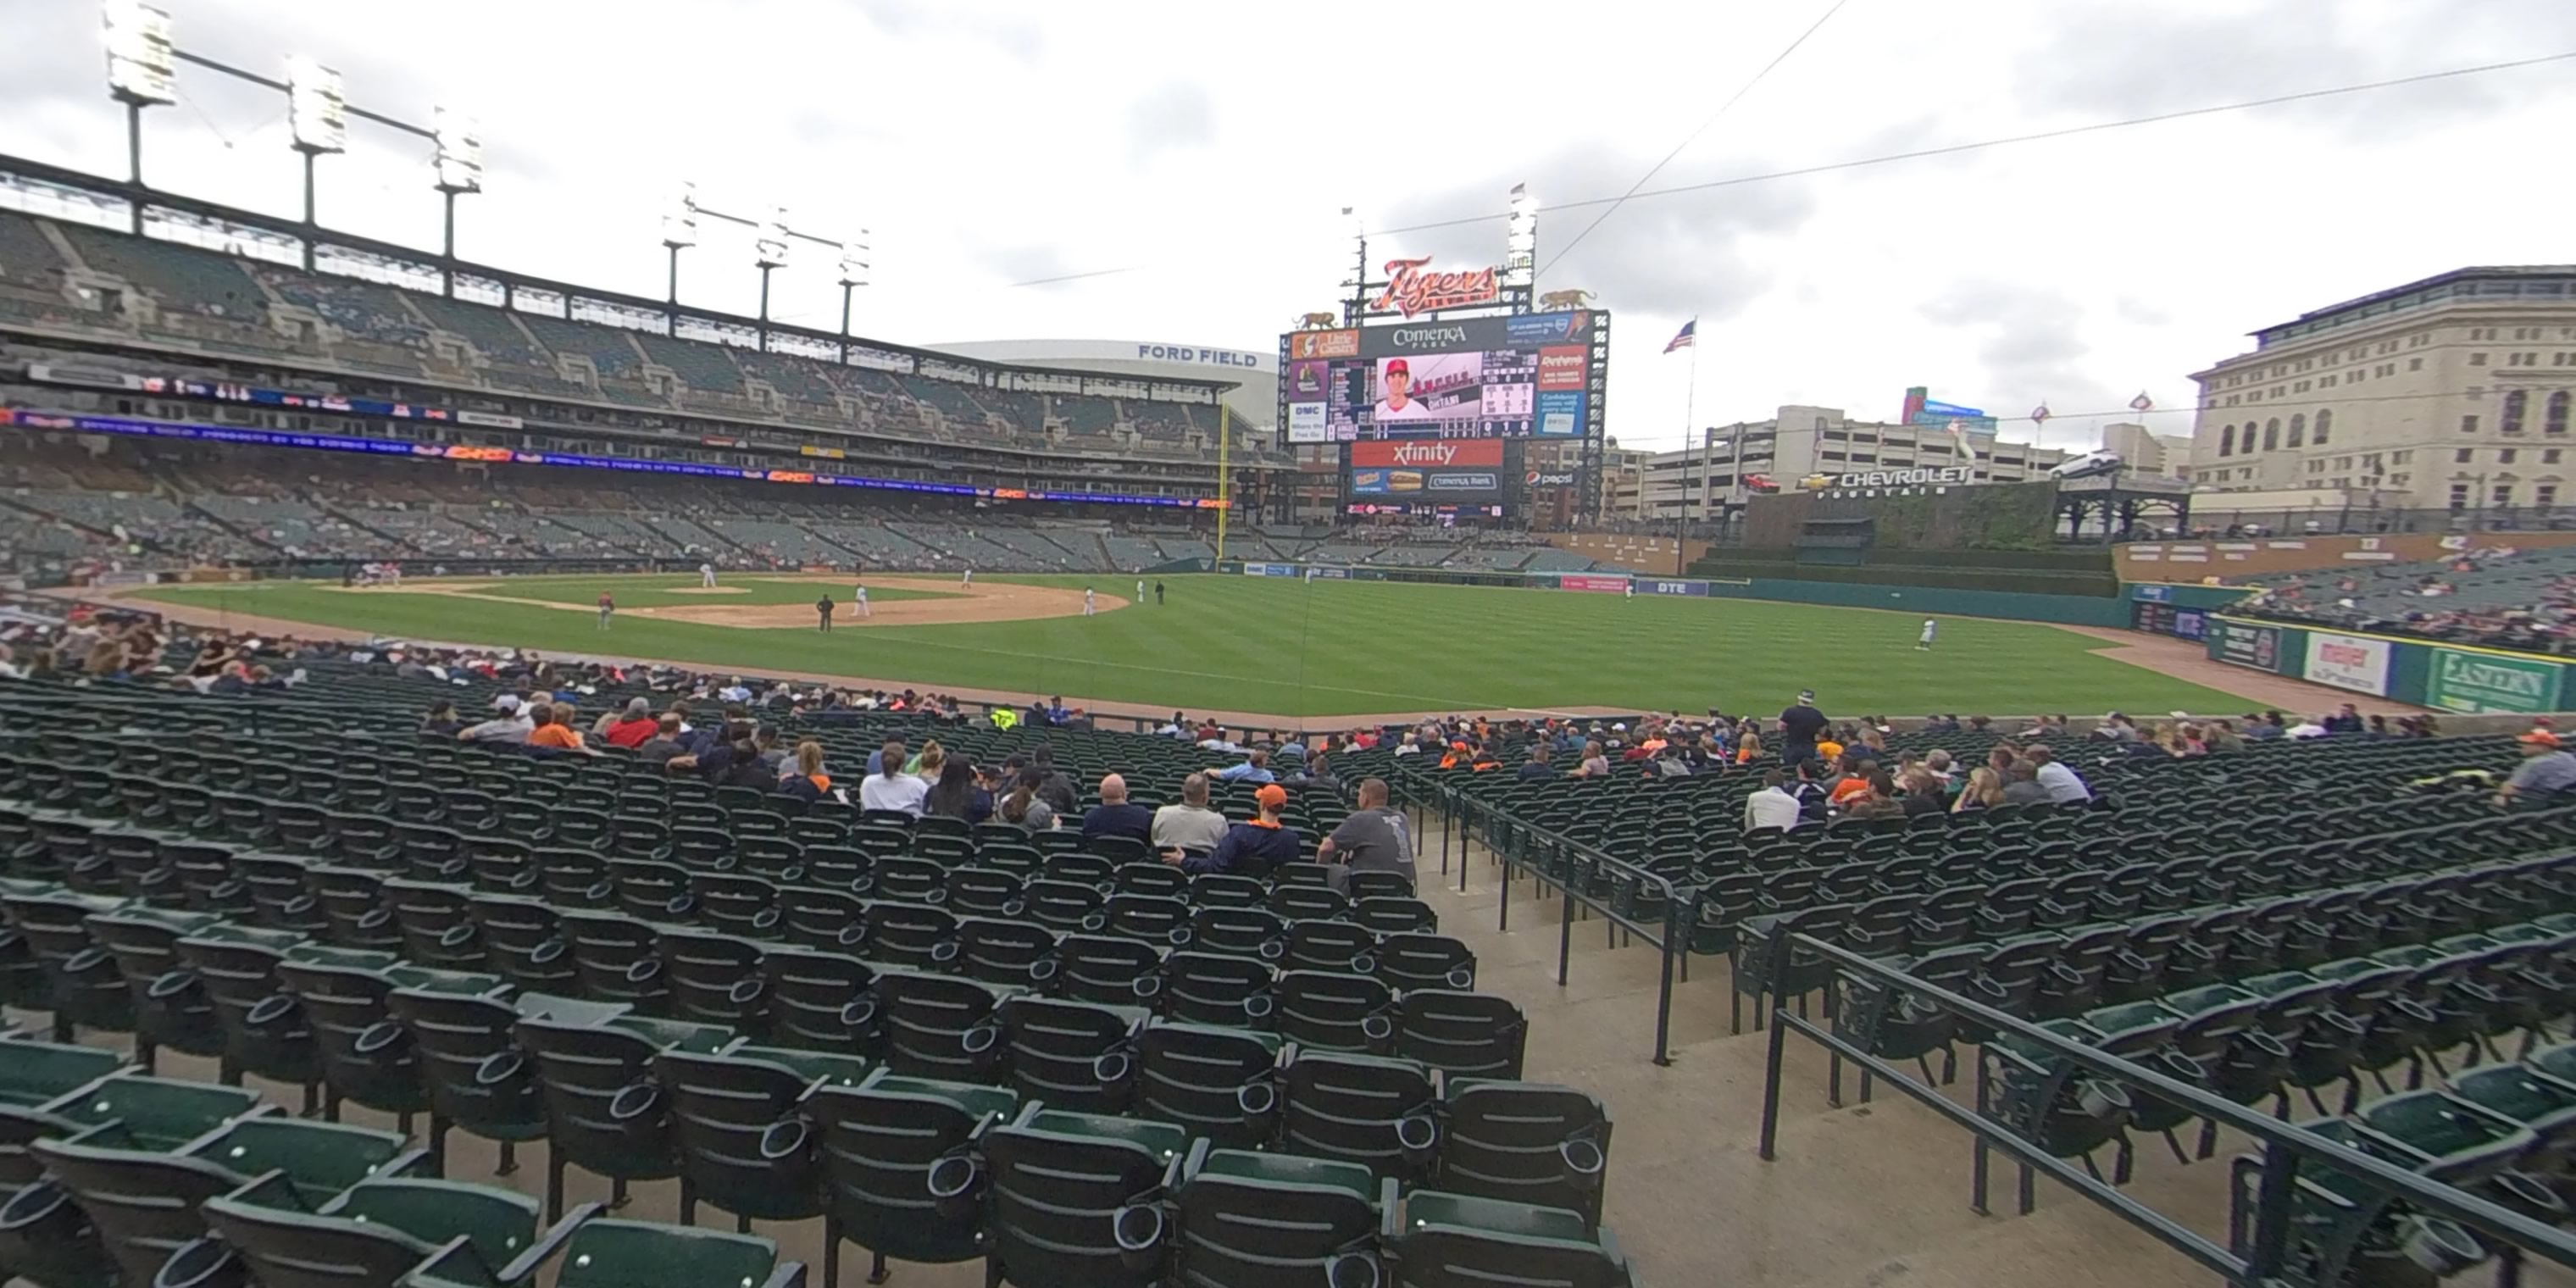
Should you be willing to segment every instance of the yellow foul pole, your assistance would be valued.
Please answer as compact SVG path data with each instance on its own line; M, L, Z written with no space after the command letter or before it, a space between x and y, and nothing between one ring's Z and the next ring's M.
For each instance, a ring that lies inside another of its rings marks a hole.
M1220 398L1220 421L1218 503L1217 537L1215 545L1215 557L1220 563L1223 559L1230 512L1231 477L1230 470L1230 449L1231 433L1228 409Z

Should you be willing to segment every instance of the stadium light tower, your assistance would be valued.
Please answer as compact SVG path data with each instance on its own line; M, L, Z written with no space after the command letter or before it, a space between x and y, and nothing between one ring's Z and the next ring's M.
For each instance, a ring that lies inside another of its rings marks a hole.
M444 207L443 256L452 262L456 254L456 200L459 195L480 192L483 186L483 159L479 125L473 118L453 109L442 106L433 108L433 139L435 147L435 188L442 194Z
M1516 295L1515 305L1524 312L1532 307L1530 294L1534 288L1537 205L1524 184L1514 184L1510 194L1510 210L1507 226L1506 254L1502 266L1501 283L1507 295Z
M676 200L662 218L662 244L668 251L667 303L677 305L677 277L680 253L683 249L697 244L698 234L696 193L694 183L683 182Z
M787 264L790 233L787 225L785 207L773 207L770 219L762 225L754 243L755 261L761 275L760 299L758 317L764 328L769 319L770 284L773 271Z
M108 78L112 96L126 106L130 183L142 185L141 116L145 107L175 103L175 52L168 13L137 0L108 0L102 11ZM140 207L138 202L134 213L139 225Z
M347 107L341 74L301 54L289 57L288 93L291 146L304 157L304 224L309 228L317 226L316 197L316 160L321 154L346 152L347 137ZM305 269L313 269L313 238L305 238Z
M843 292L840 332L845 341L850 334L853 297L856 288L868 285L870 245L870 231L862 228L856 236L842 244L839 260L838 283ZM842 360L847 361L846 342Z

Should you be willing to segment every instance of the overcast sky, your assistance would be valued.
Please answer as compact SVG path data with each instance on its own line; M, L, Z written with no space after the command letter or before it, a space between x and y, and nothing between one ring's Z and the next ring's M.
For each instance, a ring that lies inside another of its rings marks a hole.
M1455 267L1499 258L1505 190L1523 180L1543 203L1616 197L1825 11L1830 0L1777 5L1409 0L1253 5L872 0L454 0L435 6L287 0L167 0L181 48L280 76L290 51L341 69L353 104L426 124L433 103L461 104L482 119L491 174L460 220L463 256L586 284L659 295L658 216L683 178L713 207L750 215L784 203L796 228L831 237L871 228L877 277L858 305L857 332L899 342L1056 337L1150 340L1267 351L1298 313L1330 307L1351 260L1346 204L1375 229L1489 218L1371 240L1372 258L1431 252ZM1586 288L1617 315L1609 430L1627 446L1675 445L1689 426L1762 418L1782 403L1814 403L1890 420L1907 385L2014 418L2047 401L2052 445L2087 440L2142 388L2162 407L2158 431L2188 430L2189 373L2249 346L2243 333L2325 304L2469 263L2569 262L2576 63L2563 63L1971 153L1629 201L1543 273L1540 289ZM2564 0L1854 0L1646 185L1668 187L2576 50L2576 5ZM0 0L0 149L110 174L123 168L122 115L103 90L96 0ZM281 96L183 67L181 103L149 114L146 175L163 186L282 215L299 209ZM323 222L429 248L439 235L424 143L358 122L350 154L323 161ZM750 312L757 296L747 234L713 226L683 272L683 301ZM778 315L829 327L838 317L829 254L817 250L777 281ZM1603 206L1542 215L1539 262L1548 266ZM1684 416L1691 358L1660 350L1692 315L1700 319L1696 400Z

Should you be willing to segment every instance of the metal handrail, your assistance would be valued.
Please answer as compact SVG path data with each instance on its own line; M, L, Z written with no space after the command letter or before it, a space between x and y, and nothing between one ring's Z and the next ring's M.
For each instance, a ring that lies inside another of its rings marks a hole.
M1405 765L1392 772L1408 803L1438 806L1442 815L1442 872L1446 872L1449 830L1453 819L1461 829L1460 889L1466 889L1463 838L1472 832L1478 813L1505 821L1512 828L1542 845L1553 846L1636 882L1645 892L1661 896L1664 913L1658 926L1621 914L1604 902L1542 872L1531 862L1490 846L1494 828L1488 820L1483 828L1492 854L1505 870L1505 889L1498 903L1498 929L1508 929L1508 871L1519 866L1536 881L1556 886L1560 894L1558 982L1562 987L1569 978L1574 907L1578 904L1617 927L1655 946L1661 955L1655 1038L1650 1060L1657 1065L1670 1065L1669 1036L1676 958L1688 951L1689 940L1678 924L1681 907L1688 897L1684 889L1662 874L1542 826L1521 820L1499 807L1432 779L1428 771Z
M1840 970L1919 997L2079 1068L2141 1088L2200 1117L2251 1135L2264 1146L2253 1233L2242 1256L2035 1147L2004 1123L1967 1109L1815 1022L1784 1008L1785 990L1776 987L1765 996L1771 1024L1758 1152L1763 1161L1775 1161L1783 1060L1787 1035L1793 1028L1976 1134L1981 1146L1992 1146L2045 1173L2239 1285L2259 1285L2275 1280L2288 1254L2292 1205L2302 1161L2333 1167L2393 1193L2418 1209L2474 1228L2560 1265L2576 1268L2576 1236L2358 1150L2354 1150L2144 1066L2054 1033L2028 1020L1907 975L1901 970L1811 935L1780 935L1771 946L1774 981L1792 952L1812 953L1832 961Z

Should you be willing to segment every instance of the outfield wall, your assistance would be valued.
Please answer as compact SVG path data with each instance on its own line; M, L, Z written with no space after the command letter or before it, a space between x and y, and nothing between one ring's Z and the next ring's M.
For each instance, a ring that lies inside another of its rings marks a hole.
M1361 580L1552 589L1591 593L1627 593L1632 584L1637 595L1754 599L1842 607L1870 608L1935 616L1967 616L2073 625L2123 627L2130 625L2129 601L2117 598L1769 578L1736 579L1597 573L1506 573L1228 561L1217 570L1229 574L1330 580Z
M2211 660L2376 697L2452 712L2537 714L2557 711L2571 690L2568 662L2554 657L2216 615L2208 617L2203 643Z

